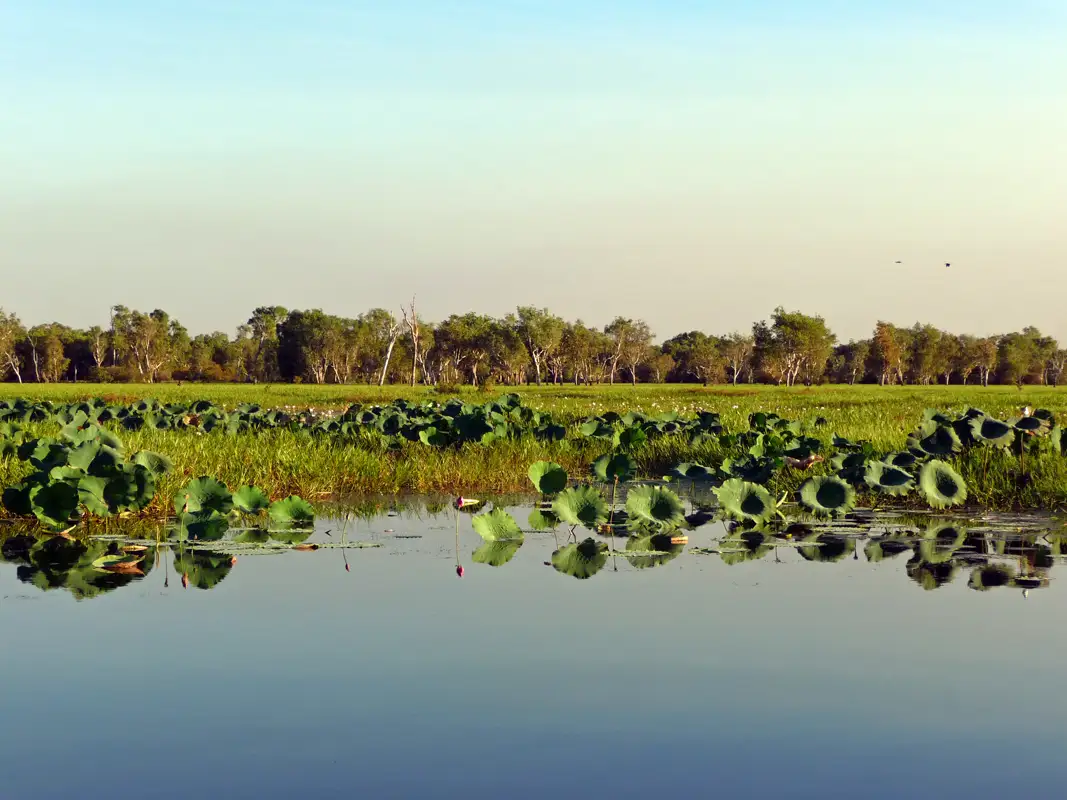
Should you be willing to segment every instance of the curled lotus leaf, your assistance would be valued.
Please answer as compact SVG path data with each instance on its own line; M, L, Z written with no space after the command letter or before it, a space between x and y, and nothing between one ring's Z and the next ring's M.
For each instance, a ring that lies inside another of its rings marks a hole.
M967 500L967 487L963 479L950 465L943 461L935 459L928 462L922 467L919 476L919 488L931 507L939 509L962 504Z
M629 491L625 506L630 519L643 521L661 528L675 528L684 522L684 507L678 495L666 487L645 485L633 488Z
M528 475L535 488L543 495L554 495L566 488L568 477L567 473L558 463L547 461L537 461L530 465Z
M698 463L680 463L670 471L670 476L674 478L699 482L710 482L716 479L715 471L705 466Z
M989 416L971 418L968 423L972 437L976 443L986 445L1000 447L1009 447L1014 441L1016 434L1015 428L1007 423Z
M830 563L838 562L852 555L855 551L855 540L839 535L823 533L811 536L809 542L799 547L798 552L805 560L813 562Z
M553 503L552 509L555 514L562 522L572 525L582 525L588 528L593 529L607 521L608 507L606 501L596 489L590 486L580 486L567 489L559 495Z
M560 525L560 519L551 509L541 508L534 508L530 513L528 520L531 529L538 531L552 530Z
M735 478L727 481L715 490L722 513L732 519L744 521L761 522L769 520L776 512L776 504L767 489L755 483Z
M832 476L816 476L804 481L797 493L797 500L801 505L814 514L824 517L841 516L855 508L856 494L852 486L840 478Z
M173 471L173 464L167 457L161 454L150 451L143 450L135 453L131 460L132 463L140 465L144 467L157 479L166 475Z
M864 476L865 483L871 488L883 494L891 496L902 496L907 494L915 487L915 481L912 475L904 469L882 462L872 462L867 465Z
M523 540L523 533L510 513L499 508L495 508L488 512L472 517L472 526L485 542L492 542L510 540Z
M1030 435L1042 436L1048 433L1050 428L1048 420L1036 417L1031 415L1014 418L1008 423L1016 430L1022 433Z
M958 435L951 425L940 424L931 419L908 437L907 444L909 449L917 450L929 456L938 457L948 456L959 452L962 446Z
M916 556L909 560L906 566L906 574L926 591L931 591L946 585L952 581L957 571L956 563L951 559L945 561L933 562L924 561L920 556Z
M905 470L912 470L919 463L919 458L915 453L908 450L898 452L889 455L883 460L890 465Z
M601 570L606 563L608 546L591 538L587 538L581 542L570 544L553 552L551 558L551 564L557 571L579 579L588 579Z

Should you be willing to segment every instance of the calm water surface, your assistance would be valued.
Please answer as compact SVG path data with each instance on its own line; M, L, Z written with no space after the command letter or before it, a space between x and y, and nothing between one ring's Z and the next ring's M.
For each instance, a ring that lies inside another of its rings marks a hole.
M96 575L39 569L8 540L0 566L0 670L0 798L579 797L1058 798L1067 795L1067 695L1061 687L1067 656L1062 629L1067 604L1058 552L1041 537L982 531L920 553L917 543L873 547L862 528L802 550L787 540L724 545L718 524L693 530L684 553L651 569L610 554L597 574L580 581L547 565L558 544L552 533L530 533L510 562L498 568L471 560L481 541L461 516L458 555L466 574L457 578L454 516L383 516L349 525L347 538L381 544L379 548L252 555L161 553L141 579ZM978 592L973 571L997 564L1035 577L1025 598L1018 582ZM340 522L325 519L311 541L337 542Z

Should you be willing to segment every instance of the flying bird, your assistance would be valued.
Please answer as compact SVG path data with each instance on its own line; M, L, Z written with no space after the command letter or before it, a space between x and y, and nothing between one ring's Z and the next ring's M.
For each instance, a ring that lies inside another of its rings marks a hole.
M945 267L947 268L951 266L951 264L949 263L945 263Z

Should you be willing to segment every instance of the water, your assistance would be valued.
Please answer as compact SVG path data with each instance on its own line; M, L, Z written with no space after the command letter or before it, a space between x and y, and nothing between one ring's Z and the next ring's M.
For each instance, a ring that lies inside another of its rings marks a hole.
M471 561L481 541L461 516L459 554L466 575L457 578L454 516L448 513L375 517L349 525L346 539L381 544L377 548L253 555L180 556L191 582L185 589L168 548L143 578L107 575L111 590L98 593L100 573L48 573L73 588L42 591L49 578L23 562L9 537L0 566L0 674L0 770L3 798L546 797L700 796L830 798L1063 797L1067 766L1061 756L1067 697L1058 688L1067 647L1059 634L1067 597L1057 578L1060 545L1028 519L973 523L959 547L948 533L925 552L942 563L908 571L916 543L905 536L931 524L923 519L845 528L843 538L801 552L793 539L765 552L756 541L732 547L717 522L692 531L684 553L650 570L610 555L594 577L580 581L547 565L557 545L552 533L530 533L510 562L497 568ZM981 592L968 586L972 571L996 563L1037 577ZM896 530L907 552L876 562L871 543ZM338 543L341 522L324 519L310 542ZM957 571L949 583L933 587L953 565Z

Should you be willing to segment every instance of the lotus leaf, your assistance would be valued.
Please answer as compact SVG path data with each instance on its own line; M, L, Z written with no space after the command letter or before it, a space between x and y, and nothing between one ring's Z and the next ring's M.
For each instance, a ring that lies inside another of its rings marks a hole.
M189 586L203 590L210 590L219 584L231 571L233 564L233 559L230 555L201 551L177 555L174 560L174 567L175 571L187 577Z
M1002 565L986 565L974 569L969 578L968 587L978 591L986 591L993 588L1011 585L1015 576L1012 570Z
M672 543L672 537L670 533L657 533L649 535L629 537L626 544L626 552L635 554L625 556L628 562L637 569L653 568L670 562L683 552L684 545Z
M176 513L191 512L197 512L203 510L213 510L223 514L229 513L233 507L232 495L225 485L214 478L209 476L201 476L191 481L183 488L177 492L173 500L173 505Z
M972 437L976 443L999 447L1009 447L1014 441L1016 434L1015 429L1009 424L988 416L971 418L968 423Z
M908 447L933 457L947 456L959 452L961 445L960 439L953 427L932 420L925 423L915 432L910 435L907 441Z
M132 463L142 466L147 469L152 476L157 479L168 474L173 470L173 466L171 462L167 457L157 453L149 451L138 451L131 459Z
M684 507L677 494L667 488L659 486L638 486L629 491L626 502L626 510L631 520L640 520L662 528L675 528L684 522Z
M625 482L632 480L635 476L637 471L637 465L630 456L624 453L607 454L597 459L593 464L591 468L592 475L601 481L611 483L616 481Z
M486 542L491 542L523 538L523 533L511 514L501 509L496 508L489 512L473 517L471 521L474 529Z
M712 470L700 464L694 463L680 463L671 470L671 476L682 479L702 482L716 480L716 475Z
M726 481L723 485L715 490L719 505L723 513L732 519L759 522L767 521L775 515L777 509L774 501L767 489L757 484L735 478Z
M607 503L598 491L590 486L580 486L567 489L560 494L553 503L552 508L556 516L563 522L570 525L582 525L588 528L593 529L607 521L608 507Z
M254 486L247 485L239 488L232 496L234 508L238 511L247 514L259 514L267 510L270 505L269 498L263 490Z
M54 530L64 528L68 526L79 505L78 489L66 482L58 481L56 482L32 487L29 492L29 503L33 513L42 525Z
M946 462L939 460L931 460L924 465L919 474L919 488L931 506L938 509L961 504L967 500L967 487L961 476Z
M534 530L541 531L554 529L560 524L560 520L556 514L551 510L542 508L534 508L530 513L528 520L530 527Z
M915 481L911 474L905 470L887 463L874 461L869 463L864 474L864 480L869 487L883 494L891 496L902 496L907 494L915 487Z
M179 518L179 539L187 538L192 540L209 541L216 541L222 539L229 527L229 521L227 516L213 509L205 509L199 511L182 514Z
M644 445L647 441L648 437L643 429L635 427L630 428L625 428L615 433L614 438L615 446L628 451Z
M305 500L296 495L292 495L282 500L275 501L269 506L268 515L273 525L281 527L308 527L313 526L315 515L313 506Z
M855 553L855 541L846 537L833 534L816 534L812 539L810 543L798 548L798 552L806 561L826 563L836 563Z
M556 494L566 488L568 477L566 472L558 463L546 461L537 461L530 465L528 475L535 488L543 495L551 495Z
M807 479L797 491L797 499L800 504L814 514L825 517L841 516L855 507L856 497L854 489L846 482L838 477L826 476L818 476Z

